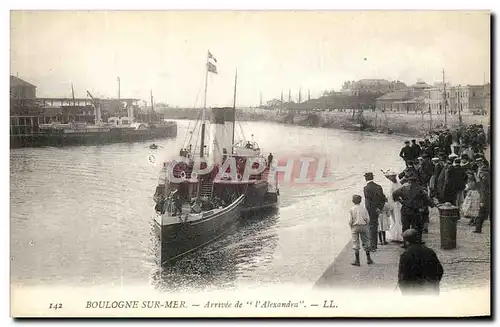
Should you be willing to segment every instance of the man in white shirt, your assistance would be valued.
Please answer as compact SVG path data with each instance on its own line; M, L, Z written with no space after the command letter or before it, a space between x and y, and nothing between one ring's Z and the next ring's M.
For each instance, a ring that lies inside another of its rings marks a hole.
M373 262L370 256L370 242L368 230L368 224L370 220L368 212L365 207L360 205L362 199L360 195L353 195L352 200L354 206L350 210L349 227L351 228L353 247L355 254L355 261L351 264L356 266L360 266L359 254L360 246L360 238L363 247L366 253L367 259L367 264L372 264Z

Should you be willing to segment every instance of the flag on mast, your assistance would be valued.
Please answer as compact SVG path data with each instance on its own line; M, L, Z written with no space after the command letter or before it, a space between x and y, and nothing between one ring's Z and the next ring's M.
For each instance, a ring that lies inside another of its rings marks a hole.
M208 60L212 59L216 64L217 62L217 61L215 57L208 51L207 69L209 73L210 72L216 74L218 74L216 65Z
M208 59L210 59L214 60L215 63L217 63L217 61L215 57L209 52L211 51L208 51Z
M218 74L217 69L217 67L213 64L209 62L208 61L207 66L208 72L215 73L213 74Z

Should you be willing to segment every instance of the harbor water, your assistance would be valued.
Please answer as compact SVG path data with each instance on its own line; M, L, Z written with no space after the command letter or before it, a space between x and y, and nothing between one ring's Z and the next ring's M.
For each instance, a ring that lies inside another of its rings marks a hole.
M342 249L350 237L347 219L353 193L362 194L365 183L363 173L370 170L375 173L375 180L388 190L388 181L380 174L380 169L402 170L403 164L398 155L404 139L399 136L318 128L311 128L263 122L241 122L242 127L248 139L252 133L266 155L271 151L277 160L311 153L328 159L334 180L327 185L283 183L280 187L280 206L277 211L241 220L226 236L170 267L159 268L155 260L159 245L153 229L154 202L152 198L157 184L161 161L178 153L193 122L180 120L177 138L154 141L161 147L156 150L148 149L149 143L116 144L97 146L53 147L12 149L10 155L11 283L15 285L72 286L100 285L147 286L160 291L186 291L235 288L279 284L313 285Z

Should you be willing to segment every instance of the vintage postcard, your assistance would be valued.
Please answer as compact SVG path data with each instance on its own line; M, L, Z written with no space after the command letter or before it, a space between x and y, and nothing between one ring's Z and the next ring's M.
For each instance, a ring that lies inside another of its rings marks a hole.
M491 315L491 56L491 12L483 11L24 11L10 12L10 296L12 317L458 317Z

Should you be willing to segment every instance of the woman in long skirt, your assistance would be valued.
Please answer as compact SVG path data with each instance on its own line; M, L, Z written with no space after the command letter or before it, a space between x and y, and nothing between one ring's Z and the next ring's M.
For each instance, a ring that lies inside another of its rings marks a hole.
M402 243L403 241L402 232L401 209L401 203L393 200L392 195L394 191L402 186L397 180L397 174L391 171L386 171L388 172L384 172L385 177L391 181L388 194L387 193L388 203L391 213L391 221L389 229L387 233L387 239L393 242Z

